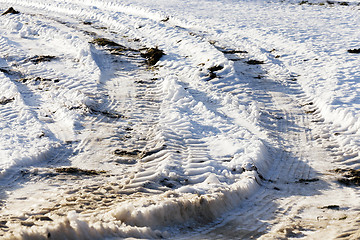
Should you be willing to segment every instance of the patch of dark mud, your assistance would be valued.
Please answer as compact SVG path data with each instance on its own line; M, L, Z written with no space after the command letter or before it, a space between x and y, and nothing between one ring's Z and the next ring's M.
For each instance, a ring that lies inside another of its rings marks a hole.
M151 84L154 82L152 81L139 80L135 80L137 81L134 81L134 83L139 84L143 84L148 85L146 84Z
M240 58L232 58L228 60L233 61L234 61L234 62L243 60Z
M311 5L324 6L328 5L329 6L338 5L345 6L349 6L350 4L350 2L342 1L332 1L318 2L314 3L316 2L310 2L305 0L300 2L299 1L299 5Z
M144 151L142 151L139 155L139 156L141 159L157 153L165 149L166 147L166 145L162 145L161 147L155 149Z
M25 222L21 222L21 225L27 227L31 227L35 225L35 223L31 222L23 221Z
M319 179L317 178L313 178L309 179L300 179L297 181L295 182L298 183L305 183L306 184L319 181Z
M7 226L6 227L7 221L0 221L0 230L1 228L4 229L10 228Z
M223 69L224 67L220 65L216 65L218 66L214 66L207 69L211 72L213 72L218 71Z
M22 83L35 82L39 83L40 82L52 82L57 83L61 80L57 79L51 79L39 77L36 77L32 78L22 78L18 80L18 81Z
M7 68L0 68L0 72L2 72L7 75L13 75L17 73Z
M103 30L107 30L108 28L104 26L94 26L95 29Z
M159 49L157 48L159 47L154 47L156 48L147 48L145 52L140 54L141 57L146 58L146 59L145 63L150 66L152 66L156 64L161 58L161 57L165 55L164 51Z
M350 53L360 54L360 48L356 49L352 49L346 50Z
M338 182L344 185L349 186L360 186L360 170L352 169L336 169L332 171L334 172L341 175L341 176L342 177L338 178Z
M349 238L354 234L352 233L344 233L339 235L335 238L338 239L352 239L354 238ZM356 239L355 237L354 239Z
M109 47L120 47L126 49L125 47L113 41L106 38L97 38L93 39L90 43L95 44L100 46Z
M137 156L142 153L140 152L142 151L136 150L126 150L116 149L114 152L115 155L120 156L127 156L127 157L131 156L132 157Z
M20 12L15 10L13 7L11 7L3 13L0 15L14 14L19 14Z
M300 106L311 106L315 104L312 102L307 102L309 103L305 103Z
M243 53L241 54L249 53L247 51L237 50L221 50L222 53L226 54L230 54Z
M321 207L321 209L327 209L336 210L340 210L340 206L338 205L329 205Z
M138 50L132 49L119 44L113 41L106 38L95 38L94 40L89 43L95 44L99 46L105 47L109 48L108 51L110 51L110 54L115 55L123 55L123 52L127 51L131 51L138 52Z
M91 107L88 107L88 111L89 109L90 113L101 114L109 118L115 119L124 118L125 118L125 116L119 113L107 111L105 110L99 110L95 108Z
M47 55L42 55L40 56L36 55L32 57L27 60L29 61L35 64L35 65L40 63L43 62L49 62L57 58L55 56Z
M97 33L89 31L83 31L83 33L87 35L95 37L93 36L97 36Z
M339 1L326 1L327 4L332 5L336 4L344 6L349 6L350 5L349 2Z
M162 18L161 22L166 22L170 20L170 17L167 17L163 19Z
M64 174L79 175L99 175L107 172L103 171L93 170L86 170L74 167L63 167L61 168L55 168L55 171L58 173Z
M213 79L218 77L216 73L214 72L222 70L224 67L220 65L215 65L217 66L213 66L209 68L208 67L209 74L208 76L209 80Z
M133 128L129 127L128 127L127 128L126 126L125 131L130 131L128 132L133 131Z
M0 105L5 105L14 101L16 99L14 98L7 98L9 99L6 98L1 100L0 101Z
M137 52L139 51L131 48L127 48L122 46L120 47L118 47L110 49L109 48L110 54L115 55L124 55L124 52L127 51ZM130 57L129 55L128 57Z
M264 64L264 61L261 61L252 59L245 62L248 64L251 65L257 65Z
M312 109L314 110L309 110L305 111L305 114L312 114L316 112L316 109Z
M166 187L169 188L173 189L174 188L178 185L184 185L180 183L169 179L165 177L166 178L162 178L159 182L161 185Z
M39 216L32 216L33 219L37 221L53 221L50 217L41 215L37 215Z
M138 42L142 41L138 38L134 38L132 39L128 39L128 42Z
M125 116L119 113L106 111L102 111L98 112L105 116L109 118L117 119L121 118L125 118Z

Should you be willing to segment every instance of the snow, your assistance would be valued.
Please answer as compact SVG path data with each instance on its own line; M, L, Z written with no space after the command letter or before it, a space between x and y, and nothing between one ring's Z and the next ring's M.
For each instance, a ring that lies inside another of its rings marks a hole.
M346 2L302 1L269 1L199 0L195 1L93 0L66 0L49 2L42 0L0 0L2 13L11 6L21 13L0 15L0 162L1 202L0 236L10 239L92 239L189 237L196 232L198 238L233 237L227 229L241 223L236 231L237 237L326 237L322 226L327 223L333 236L347 232L346 223L351 222L356 230L358 188L345 188L336 181L337 176L332 171L337 168L359 169L360 117L359 85L360 55L347 50L360 48L360 3L355 0ZM322 220L314 223L313 217L323 213L323 207L334 193L338 193L336 201L346 206L340 212L325 214ZM163 50L165 55L153 66L147 66L141 54L153 46ZM125 47L104 46L91 42L97 38L106 38ZM355 237L358 232L348 235Z

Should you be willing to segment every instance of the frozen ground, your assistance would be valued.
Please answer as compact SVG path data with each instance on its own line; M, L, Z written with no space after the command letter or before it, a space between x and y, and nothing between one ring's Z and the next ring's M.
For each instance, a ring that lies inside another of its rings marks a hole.
M359 171L360 165L359 147L360 139L359 100L360 68L360 5L358 1L269 1L201 0L197 1L89 0L48 1L42 0L0 0L0 11L5 12L10 6L19 11L0 16L0 224L0 236L4 239L107 239L140 238L222 239L226 238L301 239L360 239ZM157 47L165 54L154 66L145 53Z

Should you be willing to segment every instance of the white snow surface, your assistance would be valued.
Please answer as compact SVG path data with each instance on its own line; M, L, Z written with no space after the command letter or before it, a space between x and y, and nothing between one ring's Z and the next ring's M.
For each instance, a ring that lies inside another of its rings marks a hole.
M360 2L355 0L345 2L337 1L165 0L152 1L138 0L0 0L1 13L12 7L21 13L0 15L0 237L6 239L112 239L135 238L262 238L307 238L318 239L342 237L352 239L359 237L359 186L342 186L337 180L339 172L334 169L360 169L360 54L347 51L360 49ZM166 54L153 66L147 66L143 53L155 46ZM94 39L110 39L116 46L97 44Z

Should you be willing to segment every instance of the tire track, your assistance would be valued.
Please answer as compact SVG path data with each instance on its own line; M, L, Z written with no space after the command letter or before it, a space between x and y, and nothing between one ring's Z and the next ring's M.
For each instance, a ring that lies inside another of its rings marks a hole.
M248 84L254 98L264 103L262 124L269 130L272 137L267 144L272 146L271 154L274 159L272 167L262 183L262 188L251 198L242 202L236 213L224 218L221 223L209 226L206 230L202 229L195 238L208 238L212 239L233 238L249 239L256 238L266 239L271 238L307 237L312 236L312 231L321 233L324 225L310 219L306 216L298 216L310 206L302 201L312 197L312 194L318 194L322 197L313 197L315 206L319 209L327 202L331 202L332 193L328 194L320 194L321 190L339 191L337 184L333 182L333 177L328 177L330 169L319 168L319 162L328 161L333 153L340 150L326 148L313 141L316 134L327 126L323 123L319 126L316 120L322 117L318 115L310 116L306 113L314 111L311 109L302 107L304 103L310 102L301 91L300 87L295 84L287 86L266 79L257 81L251 80ZM330 230L337 232L346 232L337 236L353 240L357 233L355 229L344 231L340 226L342 217L340 221L332 223ZM346 200L348 190L344 190L342 194L336 193L343 197L340 201L349 204ZM273 128L269 116L275 119L277 127ZM353 222L357 211L348 214ZM352 194L356 192L354 188L349 190ZM338 213L333 216L342 216L343 213ZM326 217L324 221L330 225Z
M26 210L29 216L17 218L17 224L23 225L24 233L19 238L28 236L57 236L45 221L46 217L57 220L53 225L60 229L67 222L76 222L85 228L89 228L92 236L143 237L165 237L160 233L156 233L156 229L193 220L200 225L213 220L235 206L260 188L257 194L244 202L243 206L255 202L254 212L244 213L246 208L240 209L241 216L235 220L236 224L246 222L235 233L245 238L268 233L268 225L278 226L281 213L291 215L302 207L293 196L297 195L302 187L309 184L319 175L312 167L312 157L323 154L323 150L316 149L315 153L307 154L302 148L309 149L307 144L312 135L308 128L310 119L303 117L304 111L288 96L304 97L299 88L283 86L263 77L264 73L255 67L243 68L240 55L235 68L239 74L236 78L232 73L233 67L224 62L220 52L210 56L222 61L224 66L193 56L178 63L173 63L172 58L179 60L187 54L181 52L189 46L195 46L192 54L206 50L213 53L214 49L198 36L185 37L189 30L173 29L151 18L141 18L135 15L121 18L121 14L94 8L84 15L120 28L123 23L137 25L142 21L151 26L141 26L142 30L132 30L131 34L154 31L154 36L144 42L159 43L158 36L176 36L186 43L178 49L167 47L170 55L159 68L159 80L140 67L141 73L126 74L116 61L123 61L124 56L120 57L109 56L105 48L90 46L88 65L94 64L93 72L78 78L69 76L63 84L60 80L58 87L79 91L84 100L92 100L76 105L70 104L83 127L74 127L74 140L69 143L75 154L67 159L75 166L81 166L85 162L87 167L96 169L92 177L87 176L87 171L75 169L76 174L65 174L69 169L58 169L54 177L53 169L43 168L28 172L33 182L45 178L44 183L56 185L61 183L60 203L49 197L47 206L36 210ZM246 166L232 163L246 150L216 155L209 145L210 138L217 134L225 137L226 133L239 139L258 138L256 149L252 155L255 159L269 157L256 153L259 148L267 149L275 166L267 173L269 161L263 164L249 159ZM70 6L72 16L81 16L76 4L43 5L39 2L17 1L21 4L54 11L61 15ZM28 72L33 75L42 75L45 79L58 77L56 70L39 65ZM84 237L77 227L66 226L68 236ZM120 87L126 79L133 91L118 93L113 87ZM137 54L125 55L127 63L139 64ZM217 236L218 232L233 226L231 221L209 233ZM327 186L322 179L312 187L314 192ZM218 122L216 129L210 128L206 118L215 118ZM21 202L22 196L15 196L7 203L15 205ZM287 232L279 227L273 234L293 234L293 228ZM186 72L197 72L199 76L194 83L188 80L192 77ZM98 30L97 35L105 34L115 40L116 34ZM167 211L180 217L168 220ZM80 30L81 41L85 44L85 32ZM125 232L124 225L139 232ZM214 134L193 131L203 128ZM168 72L161 69L173 71L173 76L167 77ZM32 232L27 228L35 225L37 229ZM100 162L106 173L97 168ZM76 211L80 217L72 216L71 211ZM147 227L147 235L139 230ZM36 219L31 211L41 216ZM303 200L307 193L300 192ZM239 105L249 106L240 110ZM278 139L269 138L267 134L274 136ZM159 216L155 222L152 216ZM81 30L80 26L70 27ZM129 71L140 69L136 66ZM165 201L166 205L156 204ZM23 63L26 68L30 63ZM262 114L257 116L259 110Z
M105 74L110 73L111 77L101 80L99 84L94 84L88 81L84 81L87 77L72 78L71 76L61 77L61 81L55 88L51 86L47 89L55 95L57 90L64 95L76 91L90 96L96 91L94 102L98 98L105 101L89 111L89 106L85 105L65 106L71 108L70 111L81 112L77 116L80 122L87 123L81 131L76 130L77 137L71 140L81 139L77 143L73 141L70 145L73 149L73 156L67 156L67 160L75 165L91 155L96 158L97 152L105 156L112 167L111 159L122 165L121 160L112 153L111 149L120 148L118 135L124 135L127 130L128 136L135 139L125 139L124 148L133 147L140 149L145 148L148 140L152 138L151 134L145 137L147 133L151 132L150 126L154 126L157 120L158 110L157 96L152 91L157 90L149 84L142 84L132 87L135 91L129 96L127 92L121 93L113 90L116 85L122 86L124 80L129 81L130 86L135 84L133 79L148 79L153 78L153 74L138 66L140 62L140 56L136 59L124 56L119 59L127 58L125 65L131 62L135 65L130 71L136 71L136 74L120 78L115 75L123 75L123 69L116 64L112 56L101 51L97 57L107 60L106 66L114 66L110 68L99 68ZM6 208L2 209L2 220L7 226L2 227L2 236L16 234L13 230L8 228L9 224L24 228L34 226L46 226L48 221L52 222L56 218L64 216L63 212L70 212L74 210L85 215L106 211L118 201L124 201L124 194L128 196L138 190L127 191L119 184L103 184L110 179L119 178L126 170L117 171L107 176L96 176L92 179L77 174L69 175L61 172L55 173L62 168L55 169L46 167L33 169L24 172L26 183L33 191L39 190L43 193L42 200L48 202L37 209L33 208L29 209L25 206L22 207L25 217L17 216L11 210L18 208L25 199L30 204L40 200L27 197L22 191L14 192L7 201ZM36 85L25 85L17 83L23 95L26 88L27 102L37 104L30 106L34 109L43 108L42 104L49 104L45 96L38 97L41 101L35 100L35 96L44 90ZM59 78L58 74L53 69L41 64L34 66L28 62L20 66L24 69L31 67L30 71L25 71L30 76L41 76L41 78ZM97 142L103 131L108 135L104 140L108 143L97 146ZM121 121L122 117L112 114L124 109L125 104L127 118ZM67 164L64 158L58 165ZM110 152L104 153L103 147L109 145L105 150ZM46 162L53 167L54 162L48 161ZM97 128L94 134L90 133L93 128ZM140 198L131 196L127 199L133 199ZM70 141L66 140L65 144L69 146ZM53 194L54 188L59 193ZM59 154L59 159L65 155ZM86 167L92 167L91 162ZM94 175L102 175L95 172ZM144 113L147 117L143 118ZM110 134L106 133L109 129Z

